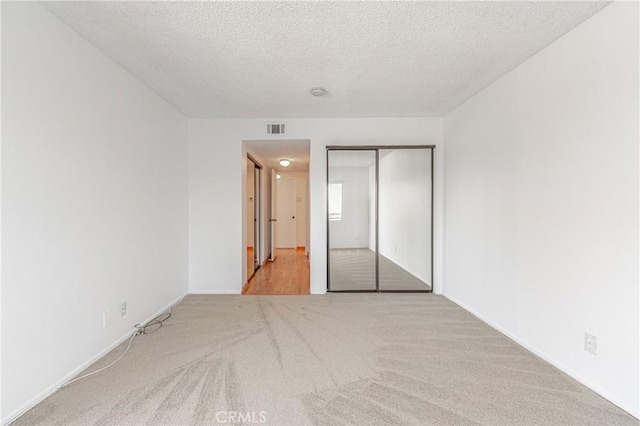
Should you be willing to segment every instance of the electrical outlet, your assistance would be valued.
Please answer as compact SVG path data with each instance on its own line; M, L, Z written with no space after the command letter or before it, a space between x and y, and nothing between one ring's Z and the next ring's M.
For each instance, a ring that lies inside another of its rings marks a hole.
M111 324L111 312L108 310L103 313L103 327L106 328L110 326Z
M597 337L589 334L585 332L584 343L584 349L589 352L595 355L597 354Z
M125 316L127 313L127 302L125 301L120 304L120 314L121 316Z

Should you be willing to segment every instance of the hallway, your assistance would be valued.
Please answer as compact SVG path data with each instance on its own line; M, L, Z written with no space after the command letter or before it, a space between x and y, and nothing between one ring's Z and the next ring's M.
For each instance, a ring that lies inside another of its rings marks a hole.
M255 274L243 289L242 294L251 295L306 295L310 294L309 276L309 260L305 253L304 249L276 249L276 258L274 262L266 262L264 266L257 270Z

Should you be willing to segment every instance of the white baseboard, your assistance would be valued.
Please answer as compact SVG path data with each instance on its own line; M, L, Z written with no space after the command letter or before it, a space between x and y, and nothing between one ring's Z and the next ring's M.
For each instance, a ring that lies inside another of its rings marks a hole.
M12 422L32 408L57 391L60 386L66 383L104 356L119 345L128 340L138 330L133 328L115 341L70 372L62 377L62 378L28 401L19 408L0 420L2 425L6 425ZM159 315L167 311L172 307L180 302L186 296L183 295L178 298L161 309L142 322L144 324Z
M640 412L638 412L636 407L629 406L624 403L619 401L616 395L613 395L588 379L574 371L562 363L549 356L542 351L534 347L519 337L514 335L475 310L469 307L455 298L447 294L443 294L444 297L456 304L482 321L493 328L511 339L540 358L557 368L583 385L589 388L621 409L640 420Z

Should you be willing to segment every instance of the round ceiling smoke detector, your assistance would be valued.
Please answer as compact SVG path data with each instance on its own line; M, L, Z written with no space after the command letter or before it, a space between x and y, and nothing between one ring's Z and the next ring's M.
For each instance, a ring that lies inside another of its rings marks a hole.
M324 96L326 93L327 95L327 90L321 87L314 87L316 88L312 88L310 91L312 95L317 97Z

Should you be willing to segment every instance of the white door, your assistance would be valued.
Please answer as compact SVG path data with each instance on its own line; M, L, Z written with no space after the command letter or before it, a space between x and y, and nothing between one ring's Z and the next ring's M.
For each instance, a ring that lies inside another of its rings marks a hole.
M296 179L283 176L277 182L277 207L276 246L279 248L296 248L296 204L297 190Z

